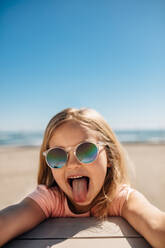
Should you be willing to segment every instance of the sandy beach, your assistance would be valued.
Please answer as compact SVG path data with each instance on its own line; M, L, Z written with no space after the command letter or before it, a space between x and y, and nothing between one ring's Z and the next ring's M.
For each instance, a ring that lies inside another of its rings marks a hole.
M34 190L37 184L36 180L37 176L38 165L39 151L39 147L0 147L0 209L16 203L23 199L27 194ZM157 145L135 144L125 144L124 147L127 151L130 158L132 162L132 166L130 169L130 171L132 186L141 192L156 206L165 212L165 198L164 200L165 192L165 145Z

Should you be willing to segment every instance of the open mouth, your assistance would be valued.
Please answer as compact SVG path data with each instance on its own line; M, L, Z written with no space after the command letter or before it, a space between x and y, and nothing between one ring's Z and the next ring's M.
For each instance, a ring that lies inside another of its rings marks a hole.
M87 191L89 188L89 179L90 181L89 177L85 176L77 176L79 177L68 178L68 182L72 189L73 189L73 181L76 180L85 180L87 185Z

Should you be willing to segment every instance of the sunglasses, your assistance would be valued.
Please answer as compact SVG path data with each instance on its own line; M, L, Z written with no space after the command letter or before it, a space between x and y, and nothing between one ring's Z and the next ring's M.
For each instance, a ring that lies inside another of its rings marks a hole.
M89 164L95 161L97 157L101 146L105 145L105 143L101 142L97 142L96 144L91 142L86 141L84 142L79 144L75 147L74 148L70 147L66 149L59 147L55 147L51 148L44 152L43 153L43 154L45 157L47 165L52 168L61 168L67 163L70 151L73 150L74 154L78 161L82 164Z

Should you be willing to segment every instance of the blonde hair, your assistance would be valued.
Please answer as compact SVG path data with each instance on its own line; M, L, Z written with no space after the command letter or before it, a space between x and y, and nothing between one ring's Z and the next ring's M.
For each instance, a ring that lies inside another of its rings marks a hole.
M124 183L129 183L127 175L125 153L111 128L99 113L92 109L84 108L80 109L68 108L60 112L51 119L48 124L44 134L43 142L41 146L40 153L40 158L38 176L38 184L44 184L49 188L55 186L59 188L54 179L51 170L47 165L44 157L43 152L49 148L49 142L56 128L65 122L72 120L76 121L90 129L95 131L99 139L105 143L105 147L107 156L107 161L111 166L107 168L107 172L104 183L101 190L92 203L94 215L100 218L108 217L108 208L110 203L113 199L117 190L118 186Z

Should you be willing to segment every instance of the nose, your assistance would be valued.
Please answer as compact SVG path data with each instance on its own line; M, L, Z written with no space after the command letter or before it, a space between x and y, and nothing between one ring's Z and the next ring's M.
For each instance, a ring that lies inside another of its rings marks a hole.
M73 151L70 151L68 155L68 159L66 165L67 168L71 169L76 167L80 167L81 165L80 161L77 159Z

